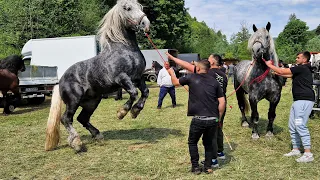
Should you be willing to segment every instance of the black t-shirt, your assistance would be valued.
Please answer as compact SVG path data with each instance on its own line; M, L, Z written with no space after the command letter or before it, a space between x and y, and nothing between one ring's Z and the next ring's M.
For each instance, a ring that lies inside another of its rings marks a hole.
M220 87L220 84L210 75L206 73L204 74L188 74L187 76L179 78L179 83L182 85L188 85L189 87L189 92L188 111L187 115L190 116L202 116L215 117L219 117L219 112L218 107L219 103L218 98L223 97L223 93Z
M300 65L290 68L291 71L293 75L292 80L293 78L292 87L292 92L294 101L301 100L307 100L314 101L315 99L315 95L312 86L313 80L312 75L311 68L310 64L303 64L305 65Z
M220 69L216 68L212 68L210 69L209 69L207 73L216 79L220 85L220 86L222 89L224 95L226 98L226 91L228 83L228 80L226 74ZM195 74L196 72L196 67L195 65L194 72Z
M213 76L218 82L219 83L221 88L222 88L224 95L225 96L226 96L226 92L228 81L226 74L224 72L217 68L211 68L213 69L209 69L208 74Z

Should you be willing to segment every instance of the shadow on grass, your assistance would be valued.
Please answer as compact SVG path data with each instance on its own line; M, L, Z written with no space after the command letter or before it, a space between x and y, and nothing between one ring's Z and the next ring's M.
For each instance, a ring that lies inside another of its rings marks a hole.
M233 160L235 160L235 158L231 155L233 151L235 151L239 145L234 142L230 142L230 145L229 145L225 139L224 147L226 148L224 148L225 158L224 160L220 159L218 159L219 167L220 168L222 168L228 164ZM232 147L232 151L230 147L230 146Z
M146 128L144 129L139 129L119 130L113 130L102 132L103 136L104 136L104 140L113 140L111 139L120 140L142 140L148 143L155 143L160 139L166 138L166 137L170 135L179 136L183 136L183 135L180 130L164 128ZM85 135L87 136L82 136L81 139L85 140L89 140L87 141L90 142L92 138L90 135Z
M259 118L258 127L258 132L260 136L264 136L265 135L267 131L267 128L269 121L270 120ZM277 118L276 118L273 124L273 132L275 136L277 134L283 132L283 128L277 125ZM247 115L246 119L247 118L249 125L249 126L252 130L252 124L250 119L250 115L249 118ZM241 117L240 119L240 126L241 124Z
M50 107L51 101L50 99L46 99L43 103L38 105L28 104L23 104L17 107L19 109L15 109L10 115L18 115L27 113L40 110Z

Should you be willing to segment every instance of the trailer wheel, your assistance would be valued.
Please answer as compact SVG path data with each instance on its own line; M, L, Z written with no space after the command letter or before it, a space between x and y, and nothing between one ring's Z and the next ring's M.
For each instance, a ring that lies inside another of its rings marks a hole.
M150 82L156 82L157 81L157 77L154 75L150 75L148 79L149 79Z
M33 105L37 105L42 104L45 100L45 96L43 97L37 97L29 99L28 98L28 103Z

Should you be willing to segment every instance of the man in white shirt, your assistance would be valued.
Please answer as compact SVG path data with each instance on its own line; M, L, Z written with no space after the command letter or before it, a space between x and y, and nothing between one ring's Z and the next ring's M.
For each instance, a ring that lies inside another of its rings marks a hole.
M160 87L160 89L158 103L157 109L161 109L162 104L163 100L168 92L172 100L172 107L175 108L176 106L176 105L175 86L172 84L171 77L166 69L166 67L169 68L169 63L167 62L163 65L166 66L162 68L159 72L157 80L157 83Z

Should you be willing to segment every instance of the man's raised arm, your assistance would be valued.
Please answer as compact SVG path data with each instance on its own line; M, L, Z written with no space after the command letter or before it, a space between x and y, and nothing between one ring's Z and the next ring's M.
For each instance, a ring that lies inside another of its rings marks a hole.
M168 59L172 60L178 65L187 70L191 72L195 72L194 71L195 66L190 63L187 62L180 59L174 57L170 54L167 52L166 53L167 57L168 55Z

